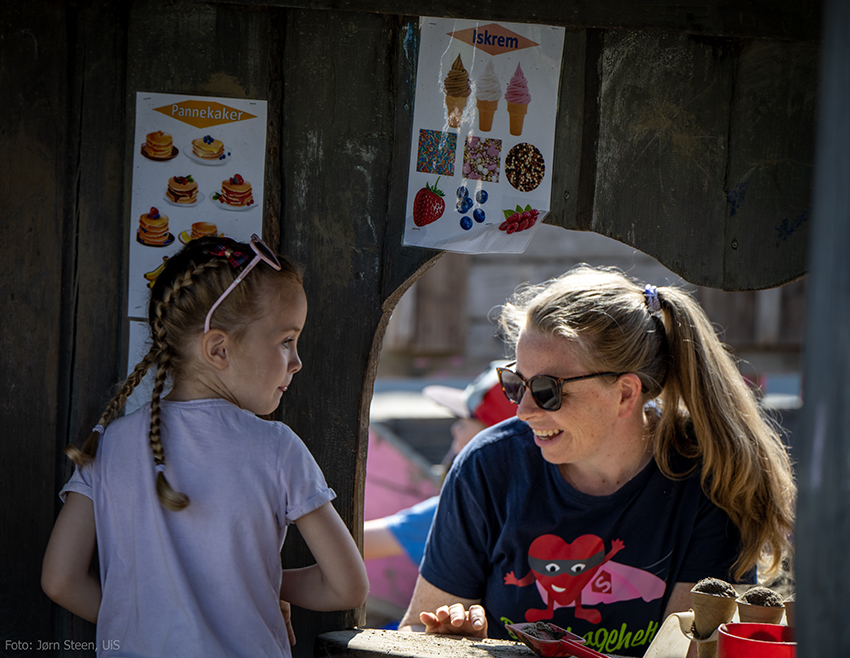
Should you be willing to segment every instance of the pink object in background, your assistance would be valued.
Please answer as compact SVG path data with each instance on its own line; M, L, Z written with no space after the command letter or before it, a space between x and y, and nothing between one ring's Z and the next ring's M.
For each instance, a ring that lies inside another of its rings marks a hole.
M428 463L390 433L370 427L366 472L364 511L364 521L388 516L437 494L439 489L430 472ZM406 555L374 559L366 562L370 585L370 597L386 604L389 609L395 608L403 612L409 602L418 572L418 565L414 565Z

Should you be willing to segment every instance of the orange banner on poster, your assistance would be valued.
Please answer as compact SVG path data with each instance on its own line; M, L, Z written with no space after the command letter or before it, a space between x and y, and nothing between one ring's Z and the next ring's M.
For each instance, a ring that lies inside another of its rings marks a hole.
M256 116L242 110L238 110L215 101L197 100L186 100L157 108L153 110L197 128L203 128L252 119Z
M539 44L497 23L492 23L479 27L475 27L448 33L449 36L471 45L493 56L505 53L518 51L527 48L538 46Z

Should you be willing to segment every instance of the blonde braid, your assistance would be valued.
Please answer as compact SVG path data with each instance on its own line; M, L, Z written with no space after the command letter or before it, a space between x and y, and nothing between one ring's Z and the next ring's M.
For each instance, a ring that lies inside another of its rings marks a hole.
M133 371L127 378L105 409L96 426L84 444L82 450L73 445L68 445L65 449L65 454L75 463L82 466L91 462L96 455L101 434L121 409L125 406L127 399L142 380L149 369L156 361L158 356L154 348L153 347L135 367Z
M172 348L169 344L164 314L172 305L176 305L183 291L193 284L196 276L208 270L222 268L228 261L213 260L196 266L177 277L171 286L163 292L162 300L155 304L154 311L151 322L154 344L158 357L158 365L151 400L151 413L149 441L157 471L156 484L157 495L163 506L172 511L179 511L187 507L190 501L186 494L173 490L165 475L165 457L161 433L161 396L173 358Z

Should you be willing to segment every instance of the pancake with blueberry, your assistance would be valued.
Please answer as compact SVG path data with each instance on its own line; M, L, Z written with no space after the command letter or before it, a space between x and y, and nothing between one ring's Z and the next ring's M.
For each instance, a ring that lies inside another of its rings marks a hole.
M212 160L219 159L224 153L223 143L219 140L214 138L207 134L206 136L192 140L192 144L193 154L199 158L207 160Z

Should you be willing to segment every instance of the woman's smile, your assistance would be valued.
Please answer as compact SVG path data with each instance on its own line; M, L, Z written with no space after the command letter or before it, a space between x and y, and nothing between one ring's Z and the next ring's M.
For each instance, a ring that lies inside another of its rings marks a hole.
M536 440L539 441L544 442L552 440L555 437L562 434L564 430L544 430L532 429Z

